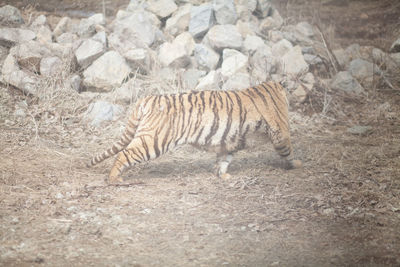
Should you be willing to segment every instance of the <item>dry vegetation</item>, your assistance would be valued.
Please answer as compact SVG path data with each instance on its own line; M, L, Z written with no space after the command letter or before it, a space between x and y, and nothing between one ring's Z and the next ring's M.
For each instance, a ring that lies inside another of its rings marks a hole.
M331 91L321 83L310 96L306 104L292 112L292 133L296 155L304 161L304 169L288 171L281 168L280 161L269 144L261 143L237 154L230 169L234 177L228 181L218 180L213 174L214 155L186 147L174 151L157 160L136 167L124 175L128 183L118 186L107 186L104 182L111 164L111 160L90 169L84 167L90 156L111 144L123 129L125 116L98 129L89 127L81 118L92 98L83 98L73 93L66 94L60 77L42 86L43 93L37 98L26 97L13 88L0 86L0 265L9 266L47 265L190 266L303 266L355 266L400 265L400 108L399 80L391 79L396 88L377 83L365 96L342 95ZM165 84L155 78L148 78L143 85L146 93L179 90L179 82ZM373 130L361 136L350 134L347 129L355 125L369 125ZM297 7L290 2L287 6L288 15ZM14 112L20 108L24 109L26 116L20 116Z

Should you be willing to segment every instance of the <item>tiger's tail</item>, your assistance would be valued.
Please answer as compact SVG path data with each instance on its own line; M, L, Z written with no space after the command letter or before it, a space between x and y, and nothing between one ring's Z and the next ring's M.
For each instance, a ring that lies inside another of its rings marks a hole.
M89 167L93 166L105 160L106 159L115 155L127 147L134 137L136 132L136 130L139 124L139 122L136 117L133 115L132 116L129 120L124 132L119 140L112 145L112 147L99 154L98 154L91 159L91 161L85 166Z

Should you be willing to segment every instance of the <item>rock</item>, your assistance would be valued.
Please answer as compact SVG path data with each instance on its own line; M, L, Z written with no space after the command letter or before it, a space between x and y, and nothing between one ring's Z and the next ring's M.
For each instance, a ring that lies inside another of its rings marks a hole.
M277 30L270 30L268 33L268 40L269 40L274 43L276 43L283 39L284 39L283 34L281 31Z
M68 31L69 25L71 23L71 19L68 17L63 17L58 23L54 29L53 31L53 35L56 37L57 37L64 33Z
M184 46L180 44L166 42L161 45L159 49L158 56L160 63L165 67L179 68L183 68L189 64L190 63L190 59Z
M295 27L295 28L298 33L307 37L313 37L314 35L313 27L307 22L299 22Z
M310 72L309 72L303 76L301 80L304 82L303 84L310 92L313 88L315 83L315 79L314 75Z
M143 87L143 82L140 80L136 78L131 78L125 83L121 86L115 89L111 94L111 99L117 103L120 103L125 105L134 103L139 97L143 97L144 96L146 92L149 93L149 92L144 90ZM145 89L148 90L148 88Z
M195 38L199 38L203 36L215 23L215 21L212 4L206 3L199 6L193 6L191 10L191 13L189 25L189 31L192 35Z
M239 0L235 1L237 5L240 5L246 7L247 10L252 13L256 10L257 6L257 2L259 2L256 0Z
M347 132L351 134L358 135L365 135L369 134L373 131L373 127L369 126L364 126L356 125L347 129Z
M280 58L282 57L293 48L293 45L288 40L284 39L283 39L278 42L272 45L272 53L275 57Z
M63 70L63 63L60 58L52 56L53 57L45 57L41 59L40 64L40 73L42 76L53 77L59 77L61 74Z
M341 48L339 49L332 50L333 55L334 55L337 60L339 65L344 69L348 64L350 61L350 60L345 50Z
M372 51L372 58L374 63L380 65L385 64L386 59L387 57L386 53L381 50L382 49L377 48L373 48Z
M173 42L176 45L180 45L184 47L187 55L190 56L192 55L195 47L195 42L191 34L187 32L183 32L176 37Z
M213 0L213 6L215 18L217 23L222 25L227 24L235 24L238 18L235 7L235 4L233 0Z
M183 86L185 90L194 90L199 82L200 78L204 77L206 74L206 72L201 70L193 69L188 69L183 72L182 77Z
M44 15L40 15L33 21L30 27L30 29L36 33L37 39L38 41L45 42L52 42L52 32L48 24L47 25L47 20L45 16Z
M307 98L308 94L308 93L304 85L300 84L299 84L296 89L292 92L291 96L293 97L295 102L300 103L304 103Z
M187 4L178 8L178 9L166 22L165 31L166 31L172 35L175 36L187 30L189 26L191 10L192 6L191 4Z
M134 72L138 69L140 73L142 73L147 74L150 70L150 57L148 51L144 49L140 48L136 49L134 49L127 51L124 55L129 65L133 71Z
M299 46L295 46L286 53L282 58L279 69L281 74L282 73L287 73L285 74L296 76L300 74L308 71L308 65L305 61L303 56L301 52L301 47Z
M220 78L221 80L220 74L218 71L212 70L206 76L201 79L195 89L198 90L215 90L219 89L218 82L219 84Z
M208 32L205 38L212 48L218 51L221 51L226 48L239 49L241 48L243 40L241 35L237 29L235 25L214 25Z
M380 69L377 65L363 59L358 58L353 60L349 63L348 72L362 84L365 86L371 86L373 81L373 78L374 74L378 74L380 73Z
M148 12L141 10L130 13L124 17L115 19L112 25L113 32L109 38L110 45L112 42L112 36L117 35L117 39L112 45L122 47L126 44L134 44L134 46L130 46L121 50L128 50L136 48L145 48L152 45L156 39L156 28L153 24L151 17ZM122 43L118 45L118 41L122 41ZM132 27L133 24L136 27Z
M81 19L79 24L77 28L77 34L82 38L86 38L90 37L96 33L96 23L95 21L88 18L89 19Z
M212 49L202 44L196 44L195 48L194 53L196 60L196 61L201 68L207 71L214 70L217 66L219 62L220 57L218 53L217 53Z
M398 38L391 46L389 50L390 53L395 53L400 52L400 38Z
M84 78L83 85L88 88L94 88L102 90L109 91L116 87L121 86L122 82L126 79L131 71L125 60L118 52L114 51L108 51L99 58L92 63L83 73Z
M258 25L251 22L244 22L240 20L238 20L236 24L237 29L241 35L241 36L245 37L248 35L256 35L256 32L258 32Z
M42 45L38 42L34 41L29 41L14 47L10 50L10 54L14 54L20 67L35 73L39 73L40 69L40 62L43 57L47 56L51 56L51 51Z
M82 68L86 68L87 67L95 60L101 56L105 51L104 45L102 43L95 41L91 39L88 39L84 41L83 42L75 52L75 55L78 63Z
M273 9L272 7L271 0L258 0L258 1L256 9L256 13L260 18L264 18L270 15L271 15Z
M101 13L97 13L93 15L88 18L88 20L92 21L95 25L105 25L106 23L104 15Z
M271 30L279 29L283 24L283 18L282 18L277 10L273 10L272 14L264 19L260 22L260 30L262 34L268 35L268 32Z
M38 80L36 76L29 74L24 71L20 69L16 59L12 53L10 53L5 60L2 67L2 79L4 83L9 84L18 88L27 94L35 95L37 91Z
M14 28L0 28L0 45L3 46L7 47L11 47L17 44L26 42L32 40L36 38L36 34L33 31L24 29Z
M257 36L253 35L247 35L243 43L243 47L244 51L248 52L249 54L253 54L258 48L264 45L265 45L263 39Z
M147 1L148 5L147 6L147 10L148 10L156 15L160 18L164 18L169 16L178 9L178 8L174 1L172 0L151 0Z
M99 127L103 121L108 121L112 120L116 117L122 113L123 109L122 107L118 105L114 105L108 102L104 101L97 101L95 102L90 104L84 116L85 120L89 121L91 126Z
M231 76L239 72L247 71L246 70L246 69L248 65L248 57L236 50L232 49L224 49L223 52L223 61L221 67L221 72L222 76L226 78Z
M78 40L79 37L75 34L67 32L65 33L63 33L57 37L56 38L57 43L64 44L68 43L72 43Z
M339 72L334 76L330 85L333 90L341 90L350 93L354 93L359 94L363 92L364 88L360 85L356 79L354 79L350 72L346 71L343 71Z
M1 26L12 27L20 26L20 25L24 24L24 21L19 10L15 7L10 5L6 5L0 8L0 24Z
M237 74L230 77L228 79L223 85L222 89L225 90L233 90L244 89L250 87L250 75L247 73L237 73Z
M71 89L77 92L80 92L80 88L82 79L81 78L78 74L75 74L71 76L67 79L67 86Z
M256 50L256 51L252 56L250 60L251 69L252 73L251 72L252 76L254 82L259 83L268 80L269 76L277 71L277 59L276 59L271 51L271 48L265 45L260 47Z
M349 62L355 59L361 58L361 52L360 50L361 48L359 44L350 44L345 50L346 54L348 57Z
M143 40L139 39L138 35L136 31L129 27L120 27L112 32L109 36L108 39L108 43L110 47L117 51L121 54L125 54L128 51L133 49L142 48L147 48L148 46ZM154 34L152 41L154 43L154 39L155 35Z
M306 61L307 64L312 65L318 65L323 63L322 59L318 56L310 54L304 54L303 56L305 61Z

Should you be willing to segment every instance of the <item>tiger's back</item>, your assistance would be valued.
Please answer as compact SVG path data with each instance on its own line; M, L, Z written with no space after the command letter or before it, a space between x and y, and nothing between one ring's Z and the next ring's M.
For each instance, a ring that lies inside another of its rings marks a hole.
M96 164L113 155L119 153L110 174L110 182L121 181L120 175L125 168L134 164L156 158L174 147L184 144L189 144L212 151L217 152L218 162L218 175L223 178L228 178L227 168L232 158L232 154L245 146L247 135L258 130L271 140L277 152L286 159L291 167L300 167L300 162L293 159L289 130L288 115L288 106L285 90L280 84L271 82L237 91L203 91L169 95L150 96L138 101L130 118L123 137L109 149L101 154L93 158L90 165Z

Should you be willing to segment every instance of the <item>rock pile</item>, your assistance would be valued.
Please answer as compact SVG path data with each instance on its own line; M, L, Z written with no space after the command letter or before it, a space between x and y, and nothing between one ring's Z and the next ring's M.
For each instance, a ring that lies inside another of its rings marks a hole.
M109 24L101 13L78 21L65 17L59 20L58 24L51 28L44 14L36 18L27 26L17 8L10 6L0 7L0 81L18 88L27 93L35 95L42 79L52 77L61 77L75 91L116 92L121 88L136 89L126 85L135 73L160 76L173 70L180 75L180 79L187 90L221 89L225 90L250 86L266 80L274 80L284 83L294 102L302 103L313 88L316 80L313 73L326 72L325 64L330 62L329 57L315 51L323 45L317 38L314 27L305 21L294 25L286 25L284 20L271 4L270 0L254 0L250 1L236 0L186 1L162 0L140 1L132 1L125 10L120 10ZM388 53L376 48L361 47L357 43L345 49L335 49L332 54L339 64L339 70L329 83L332 89L361 94L372 84L374 75L381 75L383 69L397 69L400 64L400 38L393 43ZM94 106L92 113L102 107Z

